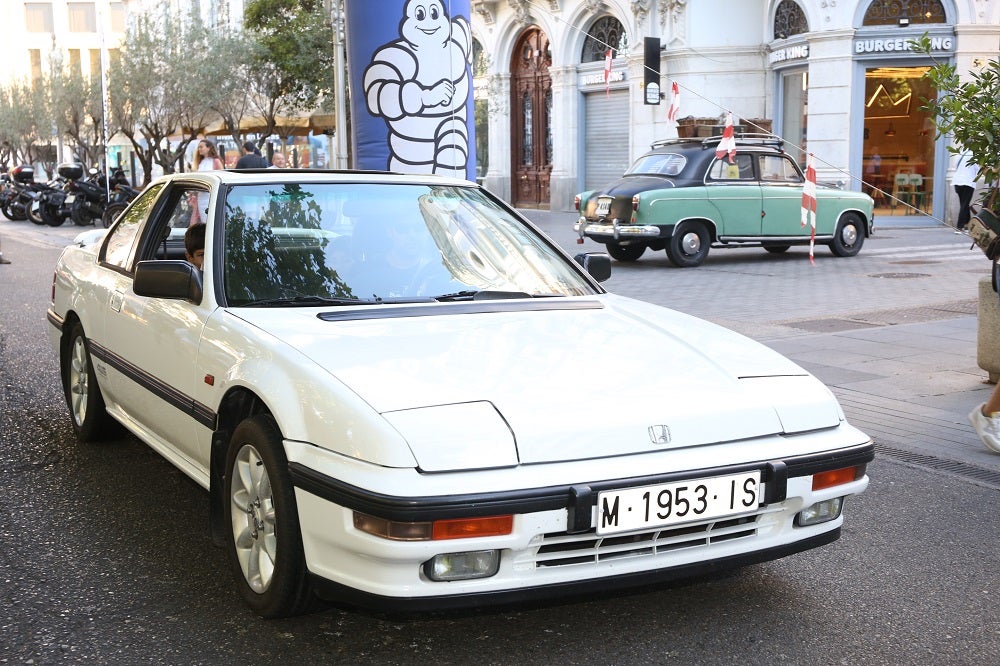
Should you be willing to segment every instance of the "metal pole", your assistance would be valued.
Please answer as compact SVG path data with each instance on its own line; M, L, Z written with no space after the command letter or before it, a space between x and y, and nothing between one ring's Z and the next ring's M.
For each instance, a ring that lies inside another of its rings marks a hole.
M342 0L333 0L332 20L333 26L335 81L335 109L336 125L335 130L336 154L335 169L349 169L347 151L346 82L344 74L344 65L345 61L343 40L345 23L345 8Z

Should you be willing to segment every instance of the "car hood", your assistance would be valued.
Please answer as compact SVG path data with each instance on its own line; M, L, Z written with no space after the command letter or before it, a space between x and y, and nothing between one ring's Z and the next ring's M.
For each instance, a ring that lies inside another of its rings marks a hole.
M431 424L436 420L451 440L512 441L511 460L498 454L497 465L591 458L697 445L838 426L843 414L829 390L800 367L759 343L707 322L677 312L614 295L576 299L544 299L548 303L578 301L582 308L548 310L540 299L505 302L504 308L487 312L463 310L460 303L409 307L409 313L425 308L428 316L393 316L393 306L335 311L336 321L324 321L316 309L241 309L235 314L289 344L337 377L399 430L423 468L441 469L449 465L435 457ZM372 318L351 320L352 312Z

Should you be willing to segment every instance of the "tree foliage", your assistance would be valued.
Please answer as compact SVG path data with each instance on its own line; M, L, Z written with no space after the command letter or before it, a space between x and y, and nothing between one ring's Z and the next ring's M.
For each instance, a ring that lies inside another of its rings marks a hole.
M980 173L987 185L983 200L984 206L995 211L1000 203L1000 194L997 183L1000 178L1000 61L992 59L982 67L968 72L964 78L960 76L955 65L948 63L936 63L926 74L939 91L936 99L925 100L923 109L931 113L936 122L938 136L950 135L958 145L948 146L951 153L959 152L963 147L969 151L972 160L980 169ZM930 38L926 33L911 44L914 50L932 57Z
M333 51L331 45L332 28L322 0L249 0L245 7L244 26L257 46L251 50L249 67L251 99L267 125L264 134L277 133L286 136L280 124L280 117L314 109L324 97L332 95L335 86Z
M103 92L100 79L96 78L89 80L84 77L78 68L60 71L56 70L50 90L56 128L60 135L65 136L74 147L79 160L89 165L98 164L104 155L104 107L102 97Z

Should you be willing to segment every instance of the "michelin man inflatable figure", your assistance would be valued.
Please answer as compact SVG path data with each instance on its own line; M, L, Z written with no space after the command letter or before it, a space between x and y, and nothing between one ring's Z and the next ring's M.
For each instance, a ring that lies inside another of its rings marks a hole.
M461 15L450 21L441 0L407 0L399 27L400 38L376 49L364 73L363 84L369 113L385 119L389 130L389 170L407 173L436 173L466 178L469 155L466 102L470 92L471 32L467 20Z

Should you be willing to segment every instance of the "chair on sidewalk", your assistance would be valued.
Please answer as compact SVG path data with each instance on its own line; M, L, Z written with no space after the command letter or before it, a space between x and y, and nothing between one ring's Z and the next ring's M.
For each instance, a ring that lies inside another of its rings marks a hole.
M908 185L909 190L908 194L911 200L912 205L923 212L926 193L924 187L924 178L920 173L909 174Z
M911 197L910 178L912 174L905 172L900 172L894 175L892 194L890 201L890 209L893 213L898 203L902 203L906 205L911 205Z

